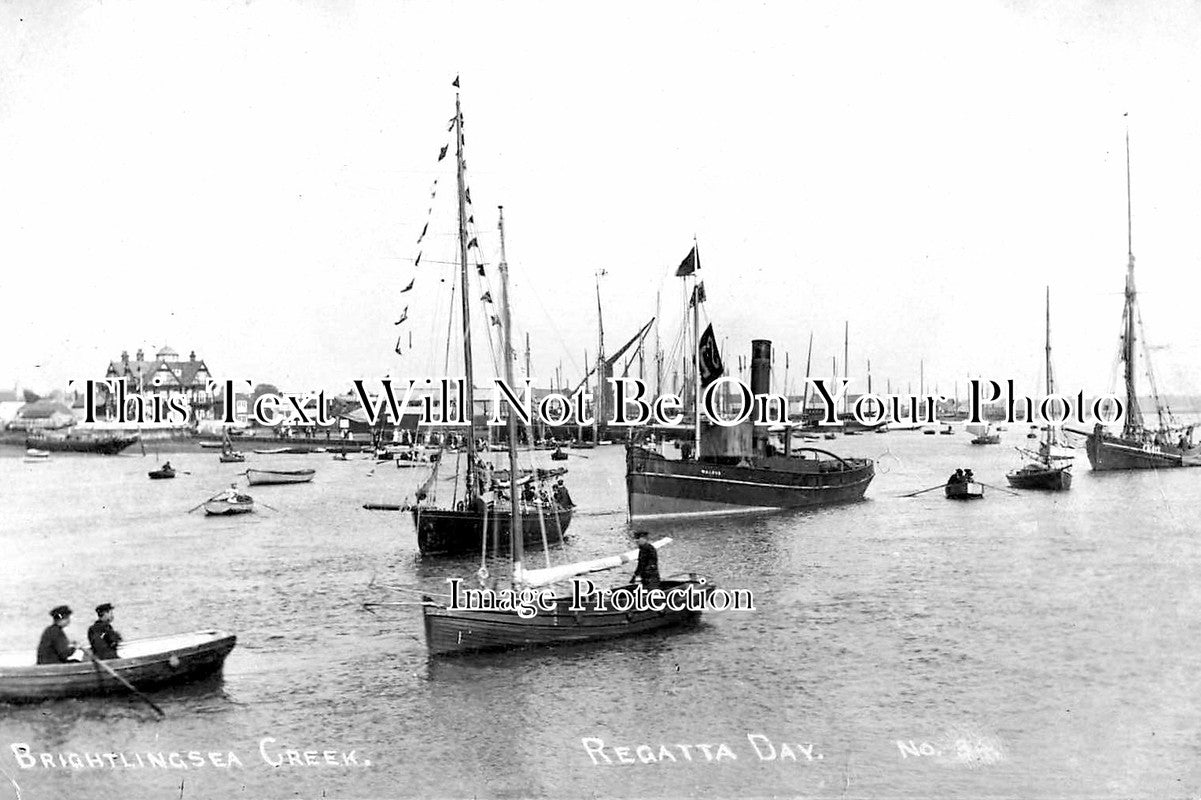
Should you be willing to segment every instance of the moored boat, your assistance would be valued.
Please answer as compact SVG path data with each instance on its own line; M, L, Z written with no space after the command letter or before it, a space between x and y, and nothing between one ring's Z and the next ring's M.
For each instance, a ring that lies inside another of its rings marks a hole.
M236 636L220 630L205 630L188 633L125 641L119 646L119 657L104 661L103 666L91 661L36 665L33 652L0 653L0 702L27 703L62 698L125 693L129 690L103 668L107 667L138 690L148 690L163 686L190 682L219 672L236 642Z
M628 610L614 602L615 595L635 589L632 585L595 594L585 599L577 610L571 610L572 596L553 597L553 611L540 610L531 618L522 618L517 611L450 609L427 596L423 598L423 614L427 645L431 654L437 656L460 655L474 652L569 644L630 636L698 622L703 612L693 607L659 611L647 609ZM665 578L658 587L666 593L695 591L701 598L708 598L716 587L707 577L693 573Z
M860 500L874 476L874 461L863 458L845 458L818 448L791 448L791 437L784 439L790 444L782 453L769 445L767 432L748 423L732 428L710 428L696 435L701 453L700 458L667 459L663 455L633 443L627 446L626 478L629 515L635 517L733 513L764 510L803 508ZM764 339L752 341L751 393L767 394L772 344Z
M1098 422L1091 433L1079 432L1087 436L1086 451L1092 470L1099 471L1190 467L1201 466L1201 444L1194 442L1194 425L1181 425L1160 397L1153 375L1135 290L1131 215L1129 137L1126 141L1128 205L1128 259L1119 358L1123 366L1125 390L1125 416L1121 433L1116 435L1110 433ZM1151 397L1156 409L1157 424L1154 428L1147 425L1140 407L1135 381L1136 371L1137 341L1143 345L1144 372L1150 377Z
M1006 478L1010 485L1016 488L1058 491L1065 491L1070 488L1072 479L1071 469L1074 455L1058 453L1063 448L1059 440L1059 433L1054 426L1046 425L1045 437L1037 452L1018 450L1032 459L1018 469L1007 473ZM1054 396L1054 382L1051 356L1049 286L1046 293L1046 324L1045 365L1047 397Z
M55 434L44 433L28 435L26 439L26 447L52 452L71 452L110 455L118 454L138 441L138 436L124 436L105 434L85 434L77 433Z
M164 466L162 468L148 472L149 478L153 480L170 479L174 478L176 475L176 470L169 466Z
M1070 470L1070 464L1058 466L1033 462L1024 465L1020 468L1006 474L1006 478L1010 485L1016 488L1061 491L1070 489L1072 478Z
M303 483L311 481L315 475L315 469L285 470L271 470L247 469L246 475L250 485L269 485Z
M44 463L49 461L49 451L36 449L37 448L28 448L23 460L28 463Z
M245 462L246 458L245 454L231 451L222 453L219 457L219 461L222 463L240 463Z

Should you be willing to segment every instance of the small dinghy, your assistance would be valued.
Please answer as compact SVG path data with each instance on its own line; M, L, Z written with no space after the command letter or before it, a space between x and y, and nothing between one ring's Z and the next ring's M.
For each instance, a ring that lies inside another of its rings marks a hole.
M172 479L176 476L176 470L168 464L166 464L158 470L150 471L148 472L149 478L153 480Z
M206 515L219 516L251 513L254 509L254 501L249 495L237 495L232 498L218 498L204 502L203 507Z
M24 457L24 461L28 463L37 463L48 462L49 458L49 451L35 448L28 448Z
M238 452L231 452L222 453L219 458L221 463L240 463L245 462L246 458L245 454Z
M236 636L221 630L204 630L188 633L125 641L120 644L117 658L103 661L103 666L91 660L90 653L83 661L36 665L33 652L0 653L0 702L27 703L63 698L125 693L129 691L123 680L138 690L191 682L219 672L236 642Z

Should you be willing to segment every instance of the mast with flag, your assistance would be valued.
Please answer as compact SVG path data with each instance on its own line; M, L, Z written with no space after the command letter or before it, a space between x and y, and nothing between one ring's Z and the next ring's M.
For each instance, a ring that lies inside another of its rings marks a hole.
M700 269L698 247L694 238L694 245L687 257L682 261L676 272L676 276L684 278L687 286L688 276L693 277L690 301L693 315L693 346L694 398L694 457L700 457L701 437L701 423L700 419L701 395L699 318L699 305L703 299L703 285L696 280L695 273Z

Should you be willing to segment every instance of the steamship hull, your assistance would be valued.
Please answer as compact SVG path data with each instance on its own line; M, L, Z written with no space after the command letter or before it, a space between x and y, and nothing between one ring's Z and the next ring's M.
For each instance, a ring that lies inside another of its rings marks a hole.
M494 535L499 552L507 553L511 545L511 523L508 508L491 508L485 513L471 509L456 510L416 506L411 511L417 535L419 549L422 555L454 555L479 554L483 542L491 549ZM534 507L525 507L522 512L523 544L530 546L541 546L544 533L548 544L561 542L571 522L573 510L559 507L544 508L541 516Z
M861 500L874 475L874 463L866 459L839 459L829 462L774 457L760 460L753 466L735 466L707 462L670 460L637 445L627 448L627 487L629 515L635 517L745 513L754 511L807 508Z
M1087 438L1086 451L1091 467L1094 471L1111 471L1145 469L1160 469L1201 466L1201 448L1186 448L1145 444L1139 440L1112 436L1101 432L1095 432Z

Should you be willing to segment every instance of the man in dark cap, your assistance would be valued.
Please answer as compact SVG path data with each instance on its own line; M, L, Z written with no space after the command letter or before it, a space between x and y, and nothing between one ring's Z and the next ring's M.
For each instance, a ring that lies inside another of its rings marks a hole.
M79 660L82 654L78 654L74 643L70 642L65 633L64 629L70 622L72 611L68 606L60 605L50 611L53 621L43 632L38 646L37 659L37 664L53 664Z
M649 533L643 529L634 533L638 546L638 560L635 573L632 578L632 582L637 582L640 578L643 588L649 591L659 587L660 579L658 568L657 549L649 542Z
M114 606L109 603L104 603L96 607L97 619L90 627L88 631L88 638L94 657L101 660L118 658L117 649L123 637L112 627Z

